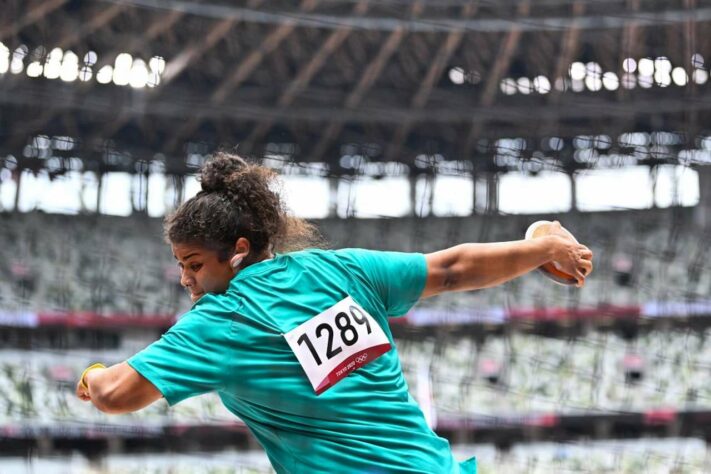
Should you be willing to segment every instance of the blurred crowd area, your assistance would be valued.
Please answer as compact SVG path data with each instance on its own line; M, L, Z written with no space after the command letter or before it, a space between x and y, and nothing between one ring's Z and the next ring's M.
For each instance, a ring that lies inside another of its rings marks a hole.
M4 311L88 311L106 315L173 315L190 305L178 281L179 273L169 247L163 240L160 220L143 217L75 216L48 215L36 212L27 214L0 214L0 307ZM676 208L669 210L628 211L583 214L571 213L559 217L563 224L595 252L595 272L582 291L555 285L536 274L528 275L497 288L433 298L424 302L422 306L460 312L478 308L629 305L642 305L652 301L693 301L705 298L711 293L711 265L707 256L708 234L693 224L692 210ZM460 243L517 240L522 238L528 225L540 216L477 216L469 218L337 219L316 221L331 248L353 247L414 252L430 252Z
M711 453L702 441L693 439L674 438L663 440L655 439L621 440L567 443L533 443L525 445L516 445L505 451L488 444L456 446L454 450L455 458L464 459L476 452L478 463L478 471L482 474L539 474L562 473L615 474L696 474L704 472L711 461ZM111 455L92 462L81 456L19 459L11 458L0 461L4 474L30 474L51 472L58 474L259 474L273 473L263 452L251 452L226 451L218 453L190 453Z
M418 393L417 385L424 380L430 382L434 405L438 412L453 415L521 415L533 413L591 414L613 412L634 412L671 407L680 410L697 410L711 408L711 388L708 383L708 375L711 370L711 330L701 332L680 330L647 332L633 339L625 339L611 332L594 331L580 337L560 339L516 333L505 336L491 336L479 344L469 337L432 339L421 342L406 340L399 342L398 349L412 393ZM422 377L422 367L429 376Z
M639 412L670 407L687 411L711 409L711 386L707 383L711 365L711 330L697 331L688 330L651 331L628 340L608 331L593 331L583 336L560 339L514 332L508 335L489 336L480 342L470 337L443 337L420 340L398 339L396 345L412 396L420 399L425 392L431 393L431 404L440 415L461 416L469 415L511 416L541 413L578 414L597 414L614 412ZM107 423L118 425L161 426L175 424L204 424L233 422L236 418L224 408L216 395L210 394L190 399L171 408L162 400L141 411L125 415L106 415L74 397L75 384L83 369L96 361L112 364L122 361L134 353L123 349L108 351L0 350L0 424ZM148 345L152 339L146 338L143 344Z
M0 391L0 424L44 425L49 426L59 423L75 424L80 427L95 424L109 424L121 426L132 426L159 427L172 424L223 423L236 421L235 417L223 407L217 395L209 394L189 399L170 408L165 400L161 399L143 410L123 415L106 415L91 404L80 401L75 395L76 383L84 368L98 360L107 365L123 361L133 353L114 351L68 351L64 352L20 351L0 351L1 386ZM152 341L146 339L146 345Z

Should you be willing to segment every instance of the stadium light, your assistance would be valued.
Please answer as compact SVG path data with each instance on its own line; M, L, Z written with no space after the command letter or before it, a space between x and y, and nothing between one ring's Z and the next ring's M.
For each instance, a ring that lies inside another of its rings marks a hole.
M44 69L44 76L48 79L55 79L59 78L61 70L61 66L63 55L63 51L59 48L54 48L48 55Z
M652 76L642 75L640 75L638 79L638 84L639 82L640 87L646 88L650 88L654 85L654 80Z
M24 70L28 77L35 78L42 76L50 80L59 79L65 82L72 82L78 79L83 82L89 82L94 76L93 66L98 62L97 52L89 51L80 59L78 55L70 50L64 51L56 46L47 55L44 46L37 46L29 55L29 49L24 43L11 52L6 45L0 42L0 74L10 73L19 74ZM129 53L120 53L115 60L115 64L102 67L96 74L96 80L101 84L107 84L112 81L119 86L130 85L135 88L156 87L160 82L160 77L166 66L166 60L160 56L153 56L147 64L143 59L133 58ZM25 69L25 60L29 61Z
M151 88L158 86L160 83L160 74L157 72L150 72L149 77L147 82L147 86Z
M66 51L63 57L60 73L60 77L62 81L67 82L72 82L77 79L78 75L78 56L71 51Z
M149 67L152 71L157 72L160 74L162 74L165 68L166 63L164 59L165 58L163 58L159 56L153 56L149 61Z
M14 74L20 74L24 69L24 64L23 60L28 55L29 49L26 45L22 44L14 50L10 64L10 72Z
M617 76L614 72L607 72L603 74L602 81L604 86L607 90L612 91L619 89L619 80Z
M581 62L575 62L571 64L569 72L570 76L573 81L581 81L585 78L586 74L586 69L585 65Z
M596 92L602 89L603 84L602 83L602 79L598 76L588 75L585 79L585 86L591 91Z
M657 70L654 75L654 79L657 85L661 87L667 87L671 84L672 80L670 74L664 70Z
M656 57L654 64L656 72L661 72L669 74L672 70L672 64L667 57L662 56L657 58Z
M450 81L454 84L460 85L464 83L464 70L460 67L454 67L449 70L449 77Z
M85 54L83 59L83 63L88 66L92 66L96 64L98 58L97 54L93 51L90 51Z
M633 73L636 71L637 67L637 62L632 58L626 58L623 62L623 70L628 73Z
M672 70L671 75L673 80L676 85L681 86L685 86L688 82L688 75L685 70L681 67L677 67Z
M564 78L556 78L553 84L556 90L563 92L571 88L574 92L581 92L587 90L597 92L603 89L613 91L622 87L629 90L633 89L638 85L644 88L650 88L654 86L667 87L673 84L681 86L687 85L690 77L682 67L674 68L670 60L665 56L660 56L655 59L647 58L641 58L638 62L631 58L625 58L622 64L624 72L620 77L613 71L604 72L600 64L592 61L585 64L579 61L573 62L569 68L570 79ZM518 93L527 94L533 92L544 94L551 90L551 82L544 76L538 76L532 80L524 77L518 78L505 78L500 83L501 91L507 95ZM698 67L690 79L699 84L705 84L708 80L709 72ZM692 58L692 63L698 66L703 65L703 57L697 53ZM463 76L462 81L467 79ZM637 71L638 75L633 74Z
M706 70L702 69L696 69L692 74L692 78L697 84L701 85L706 83L708 79L708 73Z
M83 82L85 82L90 81L93 75L93 72L90 66L86 65L80 69L79 74L79 79Z
M551 85L549 79L545 76L541 75L534 78L533 84L534 88L538 93L543 94L547 94L551 89Z
M136 88L142 88L146 86L148 79L148 70L145 63L142 59L137 59L133 61L133 65L131 69L129 83L131 87Z
M128 85L131 77L131 70L133 59L131 55L127 53L121 53L116 57L113 72L113 81L115 85L122 86Z
M585 67L586 75L586 77L600 78L602 74L602 69L600 65L598 63L594 62L588 62Z
M110 65L104 65L99 71L96 76L97 81L101 84L107 84L111 82L113 75L113 67Z
M518 92L522 93L522 94L526 95L530 94L532 90L531 85L531 81L526 77L522 77L517 80L517 86Z
M113 68L113 74L112 78L115 85L120 86L124 86L128 84L130 79L130 71L127 71L121 68Z
M130 69L133 62L133 58L130 54L126 53L120 53L115 60L115 69Z
M640 76L647 76L651 77L654 73L654 62L649 58L643 58L639 60L638 67L639 72Z
M501 81L500 86L501 90L504 94L508 95L512 95L516 93L516 82L514 79L510 78L505 78Z
M609 149L612 144L612 138L608 135L596 135L593 140L593 146L598 149L603 150Z
M703 68L704 66L704 59L702 55L698 53L696 53L692 55L691 60L692 67L697 68Z
M629 73L625 73L622 77L622 84L623 88L628 89L630 90L635 88L637 84L637 81L636 76L632 73L627 72Z
M9 68L9 51L7 47L0 41L0 74L3 74L7 72Z
M559 151L563 149L564 145L564 141L562 138L558 137L551 137L548 142L548 145L552 151Z
M23 61L21 59L13 58L11 62L10 63L10 72L14 74L18 74L22 72L24 67Z
M43 66L37 61L33 61L33 62L29 64L26 70L26 73L28 77L36 78L37 77L41 76L43 71Z

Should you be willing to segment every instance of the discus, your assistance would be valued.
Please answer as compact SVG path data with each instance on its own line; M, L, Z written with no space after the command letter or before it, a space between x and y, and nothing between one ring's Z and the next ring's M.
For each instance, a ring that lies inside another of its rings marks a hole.
M574 286L578 283L575 277L563 271L557 262L552 261L537 268L543 275L558 284L566 286ZM549 234L549 228L553 223L550 221L542 220L533 223L528 228L525 235L525 239L528 240L535 238L542 237ZM573 241L578 243L577 239L566 229L561 226L562 231Z

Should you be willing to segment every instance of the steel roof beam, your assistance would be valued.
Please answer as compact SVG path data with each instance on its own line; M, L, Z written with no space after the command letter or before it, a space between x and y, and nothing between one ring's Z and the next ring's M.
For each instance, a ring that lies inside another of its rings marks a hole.
M442 43L416 93L412 98L410 106L414 109L422 109L426 105L436 81L439 80L452 55L459 46L464 36L464 31L454 31L449 33ZM392 140L389 144L385 154L385 160L393 159L399 155L401 149L412 127L412 122L408 120L402 123L395 133ZM462 17L467 18L473 16L477 12L478 1L469 1L462 9Z
M0 28L0 41L16 34L24 28L37 22L53 11L59 8L69 0L48 0L46 1L37 1L35 5L19 20L13 20L11 17L9 22L1 27Z
M230 93L241 85L254 71L261 64L265 57L274 51L294 30L296 26L294 22L285 22L279 26L266 37L259 47L253 50L228 73L226 78L216 89L210 98L211 104L217 104L227 99ZM165 148L172 150L186 137L192 134L197 129L204 118L202 114L198 114L189 120L175 133ZM300 7L304 11L312 10L317 4L317 0L303 0Z
M480 100L480 105L485 108L489 108L493 103L499 88L500 81L509 68L523 31L520 27L516 26L510 29L501 44L494 63L492 70L488 75ZM474 120L464 146L465 154L465 158L481 131L482 122ZM517 16L519 19L527 17L530 13L530 0L523 0L519 5L517 12ZM517 25L521 25L520 21Z
M347 109L352 109L358 107L372 86L381 74L388 61L392 56L400 45L405 35L404 29L398 29L390 33L383 46L379 50L375 57L365 69L358 82L345 101L344 106ZM321 158L331 143L340 133L343 127L343 122L339 120L335 120L329 124L310 154L316 162ZM411 15L416 16L421 15L423 8L423 1L418 1L413 4L411 11Z
M465 19L440 18L434 19L412 19L376 17L359 17L301 13L293 11L269 11L225 5L205 4L191 1L177 0L102 0L111 3L117 3L129 5L139 8L180 11L192 15L217 19L232 19L236 21L270 24L280 24L293 21L300 28L337 29L349 28L361 30L394 31L401 28L409 32L448 33L452 31L507 32L515 27L524 32L533 31L563 31L571 27L574 21L580 29L615 29L622 28L633 18L623 11L600 15L594 15L577 18L559 17L538 17L528 19L524 22L505 18ZM699 22L711 21L711 8L701 8L690 11L685 9L635 13L634 19L641 26L669 25L675 23L684 23L690 19Z
M351 27L345 27L332 32L318 51L314 54L309 62L299 70L295 78L291 81L277 101L277 108L284 109L291 105L296 96L306 88L315 75L322 67L334 51L345 41L352 31ZM273 124L273 120L268 118L256 125L245 141L245 148L250 151L258 141L262 140ZM363 15L367 11L369 4L369 0L360 0L356 5L353 11L353 15Z
M343 122L397 124L409 119L414 122L450 124L467 121L510 121L530 124L533 119L531 109L536 108L535 121L550 118L558 120L592 119L606 117L638 116L642 114L662 114L682 112L688 110L711 111L711 92L700 89L697 97L692 100L681 100L677 91L668 89L662 90L640 91L627 101L621 102L612 100L609 94L568 94L556 108L545 107L543 102L530 96L515 104L499 105L495 107L473 106L456 101L456 96L451 97L447 103L423 109L391 105L371 105L336 111ZM81 90L59 83L31 84L35 81L23 81L8 88L0 88L0 104L23 105L44 109L50 103L60 109L81 111L88 115L95 114L103 120L124 113L134 117L169 117L173 119L184 119L200 111L215 119L228 119L253 121L255 116L262 117L273 122L310 121L331 121L334 117L334 108L327 106L298 106L287 108L256 103L224 104L217 106L206 106L199 96L191 95L189 90L179 90L169 97L157 99L147 108L143 100L127 101L124 95L111 90L98 91L90 95L83 94Z

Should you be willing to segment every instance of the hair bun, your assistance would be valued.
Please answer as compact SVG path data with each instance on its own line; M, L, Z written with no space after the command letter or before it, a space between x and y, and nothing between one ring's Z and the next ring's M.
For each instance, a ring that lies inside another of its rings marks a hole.
M203 165L199 179L203 191L208 192L222 192L228 190L231 176L247 167L248 163L243 159L236 155L232 155L222 152L218 152Z

